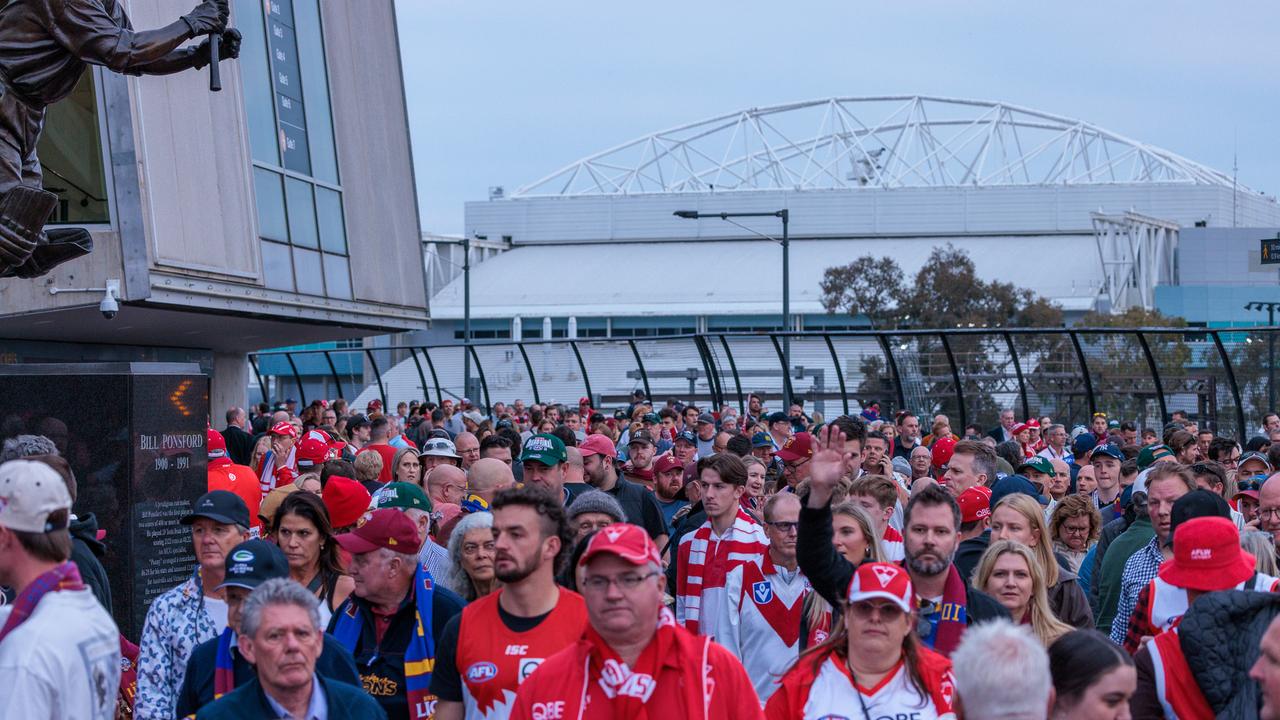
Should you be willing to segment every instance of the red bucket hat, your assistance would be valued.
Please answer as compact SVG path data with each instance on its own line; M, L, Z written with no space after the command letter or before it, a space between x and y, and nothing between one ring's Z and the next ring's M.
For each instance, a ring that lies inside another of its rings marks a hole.
M1158 574L1162 580L1180 588L1207 592L1231 589L1251 578L1255 571L1255 556L1241 548L1239 533L1231 519L1215 516L1191 518L1177 527L1174 534L1174 556L1172 560L1161 565Z

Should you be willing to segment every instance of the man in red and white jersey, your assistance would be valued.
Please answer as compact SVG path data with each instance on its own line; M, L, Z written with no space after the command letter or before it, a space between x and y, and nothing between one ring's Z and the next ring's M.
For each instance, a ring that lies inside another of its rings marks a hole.
M677 553L676 592L676 620L692 633L716 637L716 625L723 615L722 606L725 596L725 584L727 573L739 564L756 561L766 552L768 540L762 529L740 506L740 499L745 490L747 475L745 463L735 455L723 453L698 460L698 468L703 506L707 519L698 529L681 537Z
M859 565L845 592L844 625L820 645L804 653L784 676L764 709L767 720L808 720L816 718L909 718L913 720L954 720L955 684L949 659L923 646L915 634L914 591L907 569L897 565L876 562Z
M1174 533L1174 556L1160 566L1157 577L1141 590L1129 621L1124 643L1125 650L1134 655L1140 648L1144 637L1153 637L1176 626L1195 599L1206 592L1234 589L1273 592L1280 586L1280 580L1255 570L1256 557L1241 548L1239 533L1231 519L1220 515L1194 517L1177 524ZM1221 503L1224 513L1227 507L1221 497L1206 490L1196 490L1175 501L1175 511L1184 510L1181 505L1189 498L1202 504Z
M503 587L469 604L442 632L430 689L439 699L434 720L504 720L509 717L518 687L549 657L582 637L588 616L582 596L556 585L557 559L571 537L561 499L534 485L499 491L492 501L495 575Z
M762 711L748 675L735 657L720 645L679 627L663 604L664 577L657 547L643 528L621 522L596 531L577 565L590 623L579 641L549 658L536 673L519 687L511 716L512 720L614 720L622 718L649 718L667 720L762 720Z
M259 478L261 492L264 497L270 490L292 481L297 473L296 460L294 451L298 438L298 430L289 421L281 421L274 424L268 431L271 449L262 456L259 466L255 468Z
M799 654L801 625L805 597L812 589L798 568L796 554L797 529L801 503L796 494L780 493L771 497L762 510L769 547L759 562L742 563L729 572L726 579L725 615L719 624L717 641L739 658L749 674L762 703L773 693L781 676Z
M882 547L885 552L884 560L888 562L901 562L905 556L903 535L889 523L900 497L897 483L890 478L882 475L864 475L853 482L849 492L849 500L859 505L871 516L881 536Z

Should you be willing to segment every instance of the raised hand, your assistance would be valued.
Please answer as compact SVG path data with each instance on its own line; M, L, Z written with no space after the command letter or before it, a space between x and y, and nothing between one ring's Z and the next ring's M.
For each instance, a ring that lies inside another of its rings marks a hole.
M810 463L808 506L812 508L824 507L829 503L835 488L844 475L847 464L851 457L845 450L846 436L841 430L832 424L828 424L814 437L814 450Z

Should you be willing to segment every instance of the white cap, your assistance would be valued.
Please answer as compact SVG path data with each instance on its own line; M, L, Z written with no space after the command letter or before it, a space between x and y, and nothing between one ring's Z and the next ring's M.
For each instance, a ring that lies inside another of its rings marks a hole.
M66 524L56 527L50 526L48 520L51 513L60 509L68 512L67 524L70 517L71 501L65 482L59 473L43 462L19 459L3 463L0 467L0 525L14 531L42 534L66 528Z

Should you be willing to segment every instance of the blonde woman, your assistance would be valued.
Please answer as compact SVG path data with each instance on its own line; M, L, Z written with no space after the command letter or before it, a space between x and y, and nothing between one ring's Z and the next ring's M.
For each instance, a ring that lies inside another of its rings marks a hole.
M974 586L989 594L1008 610L1014 621L1028 626L1046 647L1074 628L1057 619L1049 606L1044 575L1040 569L1041 561L1030 547L1011 540L1001 540L993 542L983 554L975 570Z
M1001 540L1013 540L1030 548L1037 560L1049 600L1049 606L1057 618L1073 627L1084 629L1093 627L1092 610L1075 574L1068 570L1066 560L1059 561L1053 551L1051 538L1044 521L1043 510L1038 501L1030 496L1019 492L1007 495L994 506L991 517L991 543Z
M832 507L832 541L836 551L855 566L868 562L880 562L884 560L885 554L871 517L862 507L852 502L844 502ZM801 629L801 649L815 646L823 641L838 628L832 628L832 607L816 593L809 593L805 600ZM835 619L838 626L841 618L838 614Z

